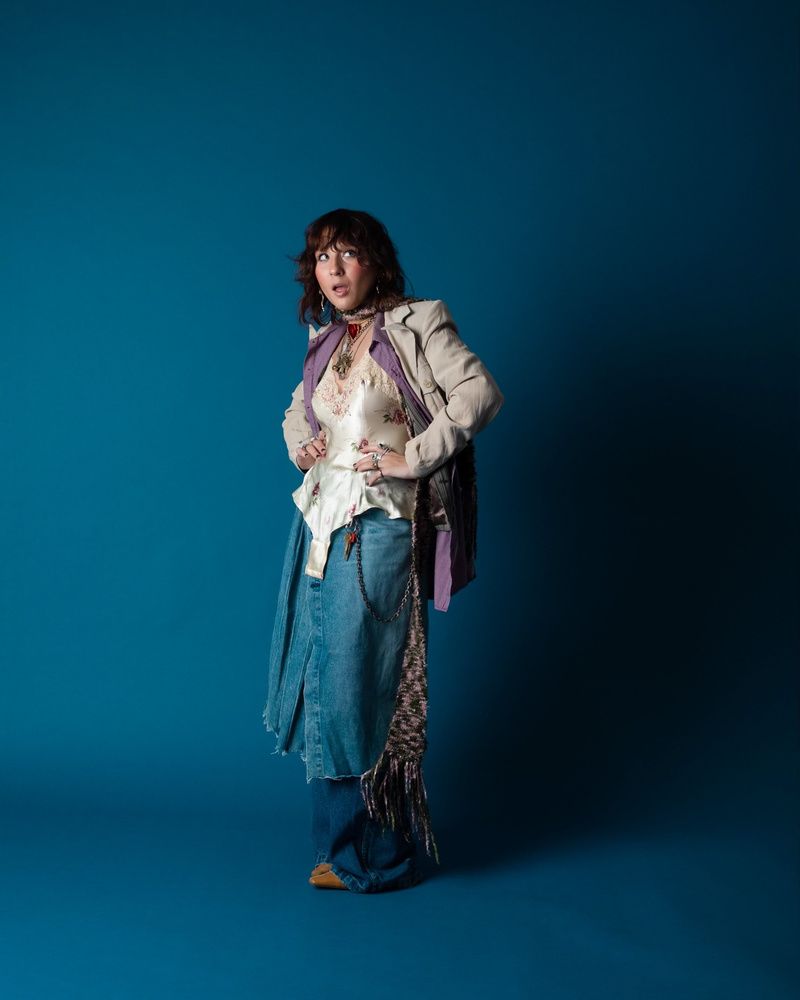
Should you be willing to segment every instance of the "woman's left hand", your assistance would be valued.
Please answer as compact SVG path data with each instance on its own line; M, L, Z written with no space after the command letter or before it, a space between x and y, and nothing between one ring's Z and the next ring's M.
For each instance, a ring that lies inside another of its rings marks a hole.
M368 473L366 484L372 486L384 477L391 477L403 479L413 479L414 477L404 457L398 453L388 449L384 454L385 445L380 443L365 442L359 447L359 451L365 455L353 465L354 470ZM378 468L373 467L373 454L378 454Z

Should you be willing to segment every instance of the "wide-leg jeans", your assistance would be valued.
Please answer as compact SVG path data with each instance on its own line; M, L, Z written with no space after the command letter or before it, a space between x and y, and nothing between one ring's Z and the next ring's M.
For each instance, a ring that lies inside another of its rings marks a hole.
M379 892L410 887L422 881L424 876L418 866L419 848L414 834L408 842L403 833L390 828L382 829L379 823L369 817L360 788L360 780L357 776L338 779L316 778L311 781L312 801L312 842L315 852L315 863L330 862L334 872L346 885L350 891L361 893Z

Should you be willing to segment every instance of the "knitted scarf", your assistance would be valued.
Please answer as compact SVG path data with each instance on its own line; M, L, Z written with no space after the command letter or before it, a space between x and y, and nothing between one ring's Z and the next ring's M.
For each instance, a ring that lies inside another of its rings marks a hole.
M433 834L422 772L422 759L427 746L427 644L422 615L422 602L428 598L423 589L428 576L427 563L431 525L430 515L429 479L419 478L416 483L412 534L411 571L412 577L411 610L394 710L385 746L376 764L361 776L361 791L369 815L384 827L399 828L409 841L413 828L421 839L429 856L432 847L436 862L440 864L438 849ZM408 424L410 417L404 404Z
M422 770L422 759L427 746L427 643L422 616L422 602L428 599L427 587L432 579L431 543L434 532L430 516L431 494L431 478L417 479L412 527L412 605L394 711L385 746L376 764L361 776L361 790L369 815L384 827L399 828L408 841L413 830L419 836L429 857L432 849L436 862L440 864L438 848L433 834ZM468 559L474 560L477 540L477 483L475 469L474 446L471 441L453 460L457 474L453 479L460 484L461 496L453 499L465 518L465 540ZM403 399L403 408L410 435L415 435L408 406Z

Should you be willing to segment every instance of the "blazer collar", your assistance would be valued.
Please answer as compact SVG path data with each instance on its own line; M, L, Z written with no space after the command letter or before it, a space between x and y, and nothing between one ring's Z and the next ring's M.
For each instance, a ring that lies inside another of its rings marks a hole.
M404 327L404 321L413 310L412 304L404 303L390 310L387 310L384 314L384 328L393 327Z

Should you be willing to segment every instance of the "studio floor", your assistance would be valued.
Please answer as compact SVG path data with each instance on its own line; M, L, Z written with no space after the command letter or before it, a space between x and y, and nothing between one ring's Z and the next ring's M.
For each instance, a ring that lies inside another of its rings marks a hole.
M277 814L54 811L30 809L10 817L2 829L2 993L5 1000L227 998L324 998L427 997L651 1000L788 1000L796 995L798 926L795 849L792 840L757 829L640 830L551 842L523 859L493 861L492 852L459 860L453 832L439 834L443 866L427 870L427 880L413 889L374 895L315 889L308 884L307 816L301 809Z

